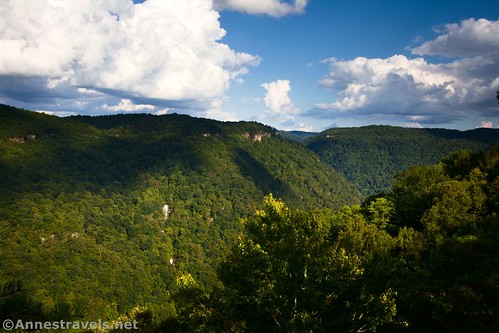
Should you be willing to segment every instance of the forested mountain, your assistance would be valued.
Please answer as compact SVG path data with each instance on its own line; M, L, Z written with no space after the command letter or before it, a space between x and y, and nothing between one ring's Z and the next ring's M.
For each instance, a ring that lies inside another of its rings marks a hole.
M262 209L246 220L244 233L217 270L224 287L203 299L194 285L184 289L184 295L198 295L199 302L188 302L178 320L191 331L203 326L216 331L255 332L497 332L499 328L499 238L499 144L489 151L475 154L464 151L456 152L436 165L412 167L397 176L393 189L389 193L370 198L360 206L344 207L338 210L306 211L291 209L283 202L270 196L265 199Z
M239 220L254 211L267 193L273 193L295 208L308 209L323 207L337 208L343 205L359 202L361 196L348 181L318 159L316 155L297 143L284 139L272 128L256 123L225 123L175 114L162 116L139 114L92 117L75 117L63 118L0 106L0 282L20 280L36 301L51 309L57 302L85 308L88 318L113 318L139 304L169 310L169 291L176 289L176 277L189 273L203 286L209 288L217 283L215 267L227 249L235 242L242 227Z
M61 118L0 106L0 320L138 320L139 332L459 332L497 332L499 328L499 261L499 144L484 152L455 151L435 164L411 167L395 175L392 187L361 202L359 191L303 145L283 138L272 128L256 123L225 123L179 115L127 115ZM348 138L365 137L366 142L391 142L393 154L410 141L409 147L435 151L421 142L448 148L446 142L468 144L474 149L495 141L495 131L479 130L462 133L451 131L409 131L388 127L373 127L369 136L360 128L355 136L339 130L338 139L346 144ZM392 141L382 141L383 132L375 134L380 128L392 133ZM334 137L317 137L309 142L325 142ZM362 143L361 139L351 142L353 149Z
M308 139L313 137L319 134L320 133L315 132L295 131L279 131L279 132L283 137L299 142L304 142Z
M395 175L414 165L431 165L459 149L464 149L474 152L486 150L499 141L499 130L482 128L468 131L462 131L443 129L416 129L374 125L357 128L335 128L326 130L306 141L307 147L318 154L323 162L329 165L344 175L357 186L363 195L367 196L383 191L388 191L393 184Z

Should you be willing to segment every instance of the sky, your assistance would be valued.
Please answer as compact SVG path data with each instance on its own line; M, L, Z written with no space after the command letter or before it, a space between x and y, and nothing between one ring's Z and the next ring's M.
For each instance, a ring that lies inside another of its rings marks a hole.
M334 127L353 127L377 124L422 128L434 127L466 130L481 127L499 127L499 106L495 97L499 87L499 8L497 0L298 0L292 1L274 0L0 0L0 103L60 116L77 115L106 115L123 113L184 114L226 121L256 121L284 130L320 131Z

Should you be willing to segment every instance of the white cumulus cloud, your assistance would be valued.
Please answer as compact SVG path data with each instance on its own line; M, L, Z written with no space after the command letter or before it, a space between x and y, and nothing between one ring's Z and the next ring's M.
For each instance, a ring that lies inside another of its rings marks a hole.
M450 57L475 57L477 56L499 58L499 20L495 21L491 21L486 19L473 19L463 20L460 24L455 23L445 25L441 34L434 40L426 42L412 50L413 54L424 55L440 55Z
M287 130L306 129L311 130L311 128L306 128L305 125L297 120L297 116L301 111L291 100L289 94L291 91L291 84L289 80L284 80L280 79L275 81L261 84L260 86L266 90L266 93L263 99L266 111L259 116L258 120L264 123L271 124L279 128Z
M288 94L291 90L290 80L278 80L273 82L260 84L267 91L264 100L265 105L268 111L273 115L284 115L295 114L299 112L299 109L296 108L292 102Z
M424 56L413 59L403 55L395 55L384 59L358 57L351 60L325 59L323 62L329 65L329 73L320 81L321 85L335 94L334 101L319 103L306 114L332 118L360 115L391 119L417 126L429 124L449 123L463 119L473 114L486 115L496 112L495 91L499 89L499 21L478 20L470 19L457 24L446 25L444 33L432 41L427 42L414 49L413 53ZM424 58L425 55L437 55L458 58L450 62L433 63Z
M221 10L230 10L259 15L263 14L275 17L280 17L292 14L299 14L303 13L309 0L295 0L291 3L279 0L214 0L213 2L216 9Z
M329 104L318 104L321 109L335 109L341 111L355 110L363 108L376 108L386 113L401 112L416 108L421 108L443 99L460 99L457 90L461 89L464 94L469 94L469 90L463 89L464 82L460 82L456 72L462 67L457 63L446 65L434 65L427 62L423 58L410 59L402 55L396 55L385 59L369 59L361 57L346 61L339 61L335 59L326 60L330 66L330 72L325 79L321 81L322 85L339 91L339 99Z
M62 0L0 0L0 96L1 100L23 100L24 96L1 84L15 79L22 82L27 91L30 83L36 83L36 89L43 90L44 96L52 96L62 103L68 103L68 97L85 97L76 88L83 88L117 97L119 101L124 100L147 99L159 101L193 101L210 104L212 100L222 97L232 82L248 72L248 66L258 66L259 58L250 54L237 52L219 41L226 33L220 26L219 13L213 9L212 0L148 0L141 4L120 0L90 0L84 1Z

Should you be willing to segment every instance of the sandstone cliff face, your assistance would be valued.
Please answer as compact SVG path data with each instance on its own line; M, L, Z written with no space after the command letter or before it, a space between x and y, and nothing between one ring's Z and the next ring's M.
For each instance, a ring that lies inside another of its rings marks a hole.
M272 136L272 134L267 132L261 132L255 133L243 132L242 135L243 137L251 139L253 141L257 142L261 142L262 140L262 138L271 138Z
M36 135L32 134L30 134L23 137L13 137L9 138L9 141L17 143L21 143L22 144L26 142L27 141L35 141L36 139Z

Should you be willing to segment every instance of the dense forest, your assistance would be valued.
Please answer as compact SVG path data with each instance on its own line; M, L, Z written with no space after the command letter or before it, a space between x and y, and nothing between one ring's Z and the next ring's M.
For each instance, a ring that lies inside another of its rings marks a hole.
M154 116L150 115L121 115L105 117L80 117L60 118L3 106L0 110L0 247L2 253L0 279L6 283L19 278L37 301L50 308L58 302L85 307L89 318L113 318L138 304L169 309L169 291L175 288L178 274L190 274L207 289L218 282L215 269L219 260L230 246L235 243L242 228L238 220L253 212L267 193L274 193L295 208L308 209L323 207L335 208L360 202L360 194L349 182L329 167L319 162L316 155L297 143L283 139L272 128L254 123L225 123L179 115Z
M357 128L335 128L326 130L319 134L305 139L307 147L318 154L321 160L348 178L360 190L364 197L385 191L389 191L394 183L395 176L399 173L414 165L430 165L436 163L453 152L463 149L473 152L477 152L489 149L499 140L499 130L483 128L465 131L442 129L421 129L374 125Z
M477 143L466 150L455 150L431 164L412 160L390 180L391 187L363 199L357 188L302 144L286 139L271 127L249 122L225 123L179 115L127 115L59 118L4 106L0 107L0 320L11 319L53 320L57 319L114 320L137 319L141 332L495 332L499 330L499 216L499 145L492 146L492 132L472 131L457 141ZM369 161L376 168L380 162L372 157ZM490 144L487 150L479 151L483 142ZM373 192L360 187L364 196ZM309 148L315 138L307 138ZM325 140L323 132L316 139Z

